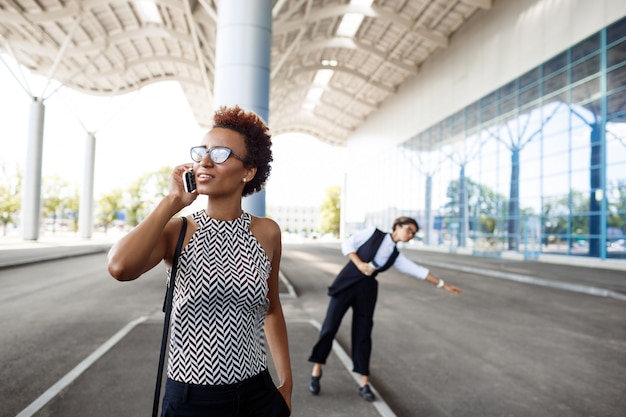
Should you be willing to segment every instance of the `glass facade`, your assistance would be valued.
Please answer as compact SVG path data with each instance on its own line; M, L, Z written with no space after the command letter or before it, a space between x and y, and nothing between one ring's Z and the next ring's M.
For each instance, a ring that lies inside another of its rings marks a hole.
M471 249L475 254L496 256L505 251L521 252L529 259L543 253L626 259L624 239L626 232L626 17L591 36L392 149L383 150L377 163L385 174L379 187L368 180L365 168L348 184L358 192L375 187L384 191L364 213L366 225L374 225L388 229L397 215L412 215L418 219L424 244Z

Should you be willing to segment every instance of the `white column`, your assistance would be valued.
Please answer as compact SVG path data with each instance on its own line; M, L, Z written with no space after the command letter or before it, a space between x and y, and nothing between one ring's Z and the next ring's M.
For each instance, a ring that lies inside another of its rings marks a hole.
M216 109L223 105L238 105L246 110L255 112L269 124L269 101L271 42L272 0L221 0L218 7L218 21L216 45L215 81L214 90L214 104ZM243 202L243 210L258 216L265 216L265 192L261 191L245 198Z
M27 142L26 166L24 180L24 190L22 204L22 235L24 240L36 240L39 238L41 203L41 186L42 164L43 142L43 131L45 111L45 107L42 100L38 98L34 98L30 106L30 111L29 128Z
M85 148L84 169L82 191L79 210L79 230L81 238L88 239L92 238L93 222L94 179L95 163L95 155L96 139L94 133L88 133L86 139Z

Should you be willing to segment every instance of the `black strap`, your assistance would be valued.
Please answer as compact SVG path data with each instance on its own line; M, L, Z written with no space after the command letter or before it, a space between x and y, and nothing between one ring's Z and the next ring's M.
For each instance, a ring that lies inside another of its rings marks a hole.
M157 375L152 416L157 417L158 413L160 398L160 393L162 381L162 376L165 358L166 349L166 345L168 337L172 304L174 287L178 260L186 232L186 217L181 217L182 223L179 237L172 262L172 264L169 281L164 302L164 308L165 314L161 347Z

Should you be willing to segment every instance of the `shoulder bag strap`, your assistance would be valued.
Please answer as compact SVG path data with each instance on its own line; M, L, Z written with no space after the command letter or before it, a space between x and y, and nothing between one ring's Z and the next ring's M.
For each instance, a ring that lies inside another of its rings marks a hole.
M158 413L162 380L162 376L165 358L167 340L168 338L171 312L176 273L177 269L178 258L182 249L182 246L186 232L186 217L181 217L182 222L181 229L174 255L164 304L164 308L165 314L161 347L157 375L152 416L157 417Z

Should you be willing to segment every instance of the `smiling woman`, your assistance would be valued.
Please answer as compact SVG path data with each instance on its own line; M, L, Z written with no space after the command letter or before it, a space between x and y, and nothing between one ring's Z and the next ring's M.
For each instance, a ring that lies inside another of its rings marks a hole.
M176 166L171 173L168 192L149 215L137 226L115 244L109 253L108 269L112 276L121 281L135 280L164 261L170 268L171 314L168 367L162 416L187 415L230 415L239 410L256 410L255 415L290 416L292 381L286 326L279 295L278 280L282 248L280 228L272 219L252 215L242 210L242 198L262 188L269 174L269 165L272 160L271 139L268 128L259 116L235 107L222 107L215 112L213 126L191 152L193 162ZM183 217L181 222L177 215L194 201L200 193L208 197L205 208ZM274 387L267 365L266 342L273 359L280 386ZM196 189L191 192L183 190L182 174L191 170L196 181ZM239 415L253 416L242 411Z

